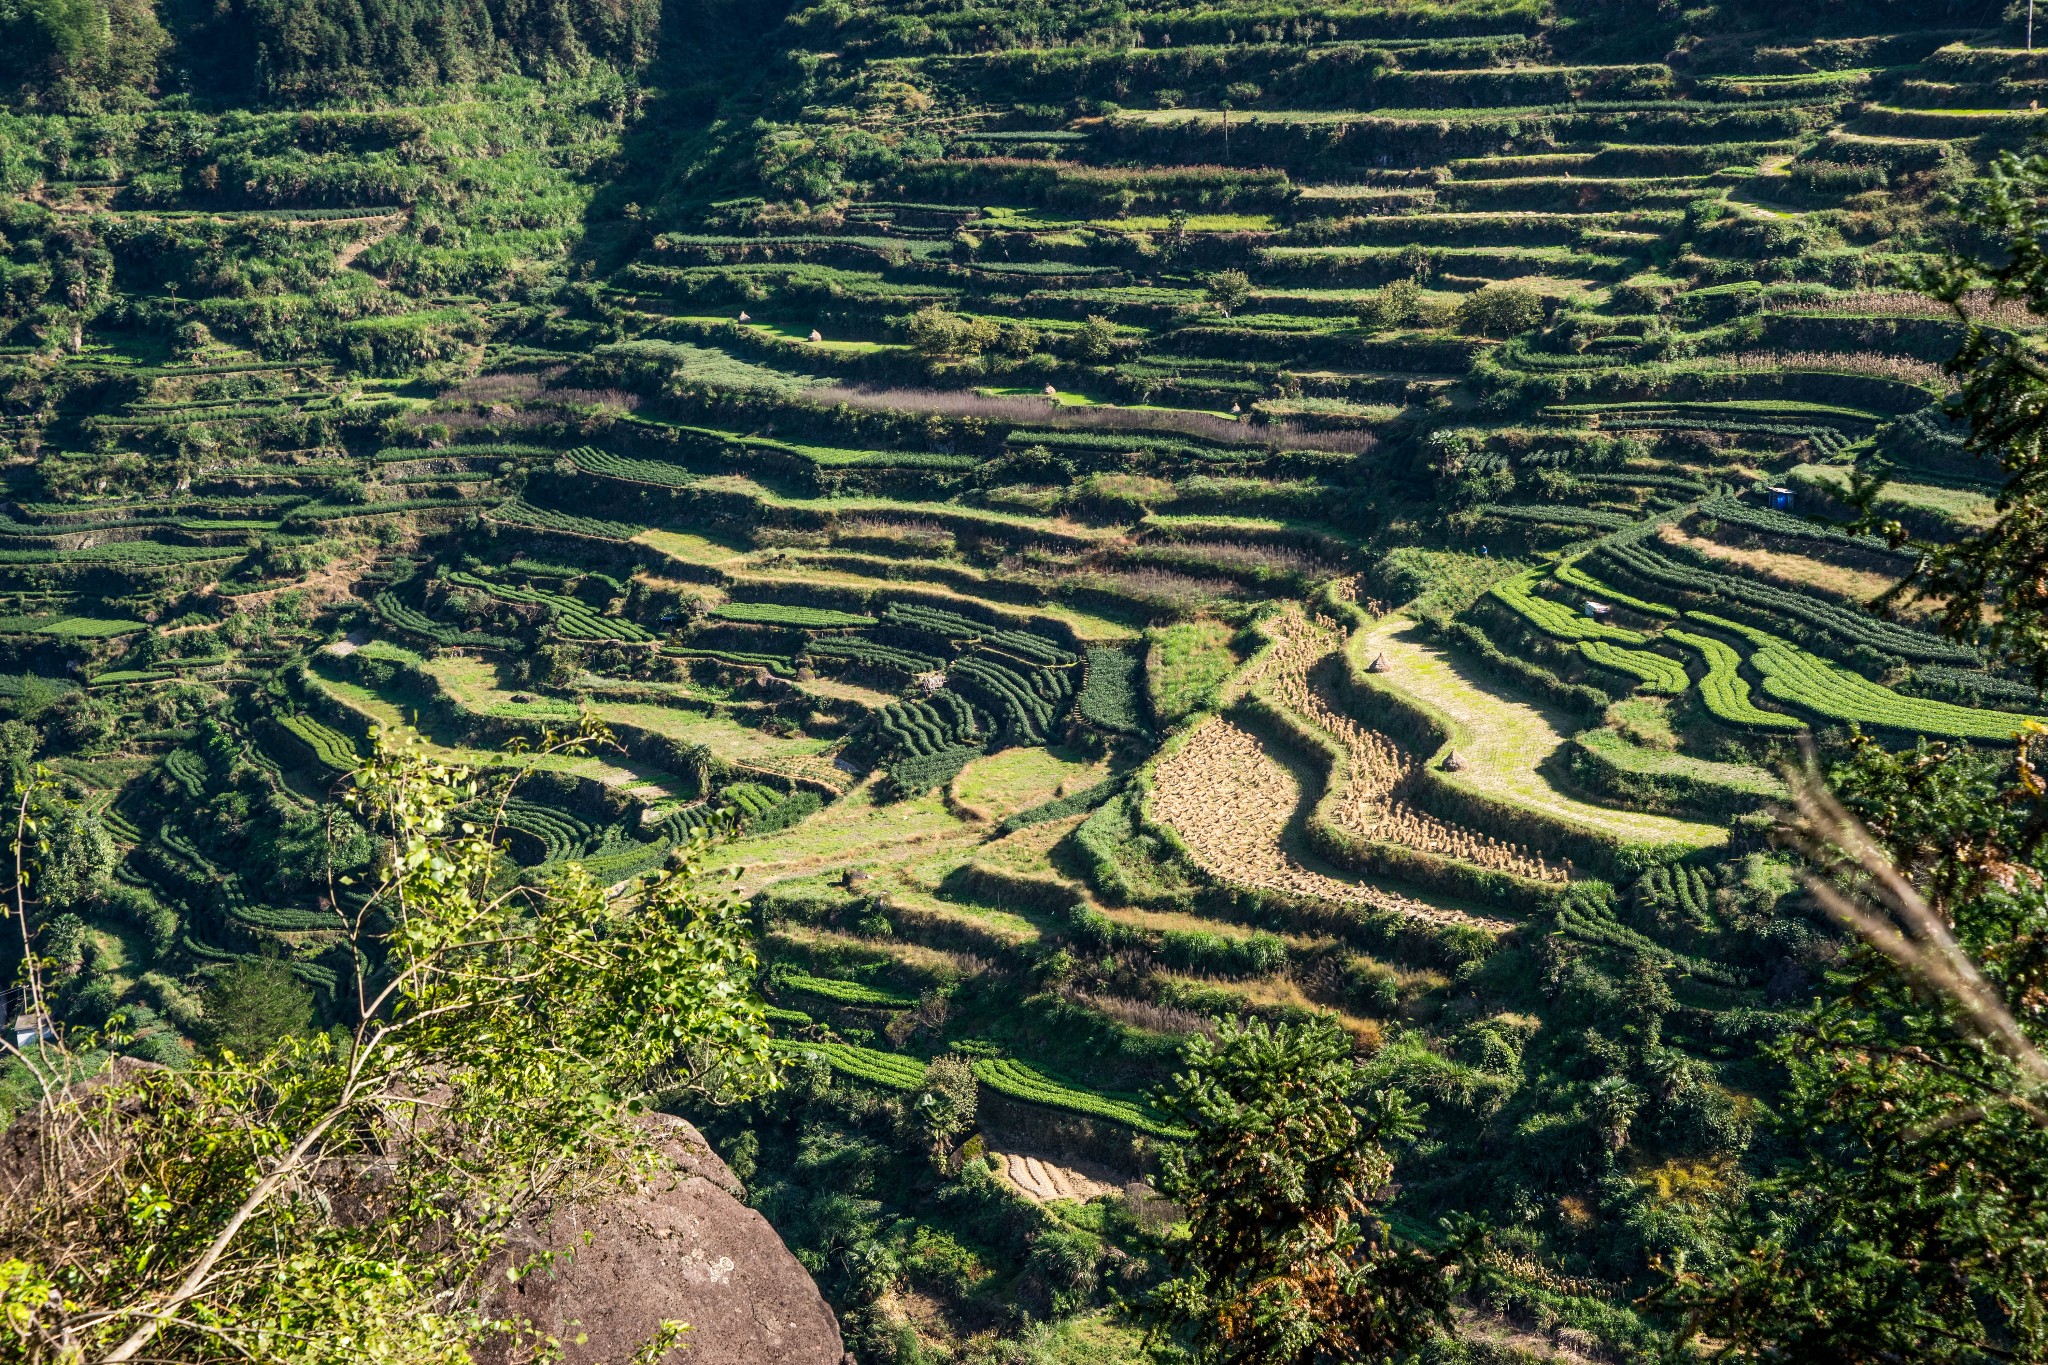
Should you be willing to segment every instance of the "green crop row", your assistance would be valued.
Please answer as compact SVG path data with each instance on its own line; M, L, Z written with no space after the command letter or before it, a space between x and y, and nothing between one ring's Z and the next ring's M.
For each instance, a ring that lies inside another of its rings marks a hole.
M1641 536L1618 536L1602 542L1591 552L1601 563L1621 568L1630 577L1738 605L1777 618L1792 617L1849 643L1905 660L1967 665L1978 662L1974 651L1911 628L1874 618L1852 608L1707 567L1677 562L1649 546Z
M1609 911L1572 899L1560 906L1556 921L1557 931L1568 937L1591 944L1611 947L1669 962L1693 976L1726 985L1740 984L1737 976L1721 965L1673 952L1637 930L1620 923ZM1682 869L1676 876L1685 876Z
M579 859L588 875L600 885L616 885L656 870L663 864L672 845L669 839L658 834L645 842L629 837L617 842L608 842Z
M942 658L897 648L859 637L813 640L807 647L807 653L818 659L836 659L855 666L883 668L909 676L930 672L939 672L945 669L946 661Z
M949 685L995 716L1001 736L1015 743L1044 744L1071 696L1071 674L1050 668L1017 667L998 656L975 654L956 661L949 672Z
M1720 497L1701 503L1695 515L1700 518L1776 536L1844 546L1867 551L1882 551L1887 548L1882 540L1872 536L1854 536L1771 508L1749 505L1733 497Z
M913 998L889 991L846 980L793 973L780 978L779 984L786 988L848 1006L893 1010L912 1009L918 1002Z
M197 801L203 799L208 781L203 760L193 751L186 749L172 749L165 757L162 764L164 770L190 799Z
M1558 505L1518 505L1482 504L1474 508L1475 512L1495 519L1603 531L1615 530L1630 525L1634 519L1623 514L1592 508Z
M998 826L998 835L1005 835L1033 825L1095 810L1116 794L1123 787L1123 779L1113 777L1064 797L1060 797L1023 810L1009 817Z
M1501 581L1489 589L1489 595L1507 606L1541 632L1554 638L1567 641L1601 640L1640 646L1648 641L1643 634L1588 618L1553 600L1535 595L1532 589L1542 575L1542 570L1532 570Z
M948 782L970 762L985 751L978 745L958 745L935 751L892 759L886 766L889 785L894 794L900 797L911 797L920 795Z
M2023 726L2040 718L2017 713L1959 706L1949 703L1905 696L1800 649L1768 633L1704 613L1690 612L1687 618L1746 637L1757 647L1748 661L1763 677L1763 687L1769 695L1831 720L1875 726L1937 737L2009 742Z
M232 876L221 883L225 916L253 928L280 933L300 933L338 931L343 927L342 921L334 914L263 905L249 902L240 886L240 879Z
M925 700L889 704L876 713L870 723L873 739L888 755L915 756L940 752L962 744L972 744L978 748L986 733L982 718L966 700L949 690L941 690Z
M759 783L741 782L729 785L720 792L721 799L739 810L744 817L754 817L769 811L782 801L783 793Z
M814 1055L820 1057L836 1071L856 1081L902 1092L914 1092L924 1084L926 1066L923 1062L913 1057L856 1046L851 1044L785 1040L777 1039L772 1044L774 1050L786 1056Z
M428 639L443 645L517 650L521 643L513 638L477 632L465 632L435 621L420 611L398 600L389 590L377 593L372 603L380 618L402 631Z
M1775 730L1794 730L1804 728L1797 720L1779 713L1762 710L1752 703L1749 682L1739 674L1740 657L1734 648L1715 638L1691 633L1674 627L1666 630L1662 637L1698 651L1706 660L1709 669L1699 684L1700 696L1709 713L1717 719L1734 726Z
M1563 561L1552 572L1558 581L1613 604L1621 605L1648 615L1677 617L1680 613L1678 608L1640 598L1615 589L1578 568L1577 561Z
M542 865L560 862L580 855L595 835L589 824L577 817L548 806L513 799L505 804L500 822L501 830L525 836L539 846L542 855L538 861Z
M510 525L548 532L556 532L585 538L619 542L630 541L645 529L640 526L568 514L551 508L536 506L516 497L509 500L490 513L491 519Z
M1107 645L1088 648L1085 680L1077 700L1079 715L1090 724L1114 734L1135 735L1144 731L1138 700L1141 662L1128 651Z
M1683 911L1695 923L1704 926L1712 923L1712 890L1706 872L1698 867L1679 866L1652 869L1639 879L1636 890L1639 899L1653 909L1674 906Z
M734 666L764 668L778 676L792 679L797 671L793 662L786 657L762 653L716 649L694 646L665 646L662 651L666 655L679 658L702 658Z
M937 635L950 640L977 640L996 629L985 623L948 611L912 603L890 602L883 608L882 619L887 624Z
M536 589L495 582L460 571L448 574L448 581L487 592L502 600L548 608L552 614L551 626L561 637L579 640L613 640L625 642L645 642L653 637L634 622L603 615L580 599L543 592Z
M662 461L629 458L588 447L582 447L569 452L569 456L581 470L597 476L627 482L669 487L680 487L696 482L698 476L682 466Z
M1675 696L1684 692L1691 684L1683 664L1651 651L1626 649L1605 641L1589 640L1580 642L1579 651L1589 661L1599 666L1629 675L1639 680L1642 690L1653 694Z
M278 717L279 726L302 743L320 765L334 772L343 773L354 771L361 761L356 745L349 736L307 715L299 714Z
M829 609L773 603L729 602L714 609L711 614L716 618L743 623L782 626L799 629L825 629L872 626L877 623L875 617Z
M63 639L99 639L116 637L148 629L144 622L130 620L69 617L57 619L0 618L0 633L28 633Z
M1188 1136L1187 1131L1169 1124L1145 1103L1063 1083L1015 1059L976 1059L973 1068L977 1079L995 1091L1016 1100L1113 1122L1158 1137L1176 1139Z
M1064 667L1077 662L1077 656L1046 637L1020 630L1000 630L985 635L980 642L983 647L1003 650L1036 664L1052 667Z

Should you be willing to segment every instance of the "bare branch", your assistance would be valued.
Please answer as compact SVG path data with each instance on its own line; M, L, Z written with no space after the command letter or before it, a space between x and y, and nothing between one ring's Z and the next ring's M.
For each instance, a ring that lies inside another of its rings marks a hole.
M1805 885L1829 916L1881 953L1909 977L1954 1007L1957 1024L2005 1056L2021 1073L2021 1093L2012 1100L2044 1126L2048 1126L2048 1111L2026 1099L2029 1094L2048 1093L2048 1058L2020 1026L1994 985L1987 981L1941 915L1936 913L1865 829L1824 784L1810 759L1805 769L1786 773L1801 820L1789 828L1790 840L1819 865L1840 867L1845 859L1866 877L1871 902L1852 897L1815 872L1805 875Z

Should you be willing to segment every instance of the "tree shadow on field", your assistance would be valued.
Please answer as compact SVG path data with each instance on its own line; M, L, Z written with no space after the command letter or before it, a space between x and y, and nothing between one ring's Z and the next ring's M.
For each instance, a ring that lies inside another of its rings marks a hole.
M615 161L592 169L601 178L585 212L583 236L574 253L574 266L586 277L606 277L629 262L686 212L719 198L751 193L751 125L772 103L776 84L789 73L772 43L789 9L789 0L672 0L665 6L656 55L642 75L640 115L627 127Z

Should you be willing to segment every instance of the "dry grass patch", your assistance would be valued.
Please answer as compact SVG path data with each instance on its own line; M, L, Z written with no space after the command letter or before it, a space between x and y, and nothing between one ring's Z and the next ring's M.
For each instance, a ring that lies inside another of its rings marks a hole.
M1837 564L1798 554L1756 547L1736 547L1686 532L1668 523L1659 527L1658 536L1666 543L1694 551L1708 558L1746 570L1752 575L1784 588L1830 596L1860 607L1895 586L1898 580L1884 573ZM1936 608L1924 601L1901 604L1900 614L1910 619L1933 617Z
M1356 903L1436 922L1481 923L1501 930L1508 926L1445 909L1356 880L1341 879L1305 866L1287 850L1288 828L1305 804L1301 780L1248 730L1220 717L1206 721L1158 767L1151 812L1178 832L1199 866L1221 881L1340 903Z

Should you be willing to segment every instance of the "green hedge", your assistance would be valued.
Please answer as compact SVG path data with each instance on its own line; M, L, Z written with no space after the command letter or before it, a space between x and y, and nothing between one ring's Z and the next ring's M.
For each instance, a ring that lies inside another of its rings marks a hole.
M793 973L780 978L778 984L791 990L829 1000L840 1005L891 1010L907 1010L917 1005L915 999L893 992L850 981Z
M798 1041L777 1038L771 1041L771 1048L784 1058L813 1055L823 1058L834 1071L858 1082L906 1093L918 1090L924 1083L926 1064L917 1058L843 1043Z
M1959 706L1944 702L1906 696L1820 658L1766 632L1703 613L1689 612L1687 618L1741 635L1756 647L1748 662L1763 676L1763 688L1769 695L1828 719L1928 736L2010 743L2017 731L2037 717L2019 713Z
M984 1058L975 1060L973 1067L977 1079L997 1092L1015 1100L1116 1123L1153 1136L1178 1140L1192 1135L1168 1122L1146 1102L1077 1086L1059 1080L1018 1060Z
M1735 727L1782 731L1804 730L1804 724L1792 717L1758 708L1752 703L1749 681L1740 674L1740 656L1733 647L1720 640L1671 627L1664 632L1664 638L1698 651L1706 660L1709 669L1699 685L1699 694L1709 713L1718 720Z

